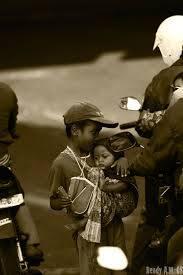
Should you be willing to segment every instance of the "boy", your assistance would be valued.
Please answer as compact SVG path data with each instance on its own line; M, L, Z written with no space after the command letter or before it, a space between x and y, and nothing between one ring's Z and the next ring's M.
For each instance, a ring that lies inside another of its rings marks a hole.
M84 159L88 165L91 161L88 156L93 147L95 139L96 139L102 127L115 128L119 124L105 119L103 115L97 107L88 103L80 103L72 106L64 115L64 120L68 141L67 149L62 152L54 161L51 168L49 179L51 187L50 190L50 205L52 209L59 210L67 207L68 213L75 223L80 218L75 217L69 209L71 201L67 194L58 197L58 189L61 185L67 193L68 191L71 179L71 178L80 176L81 172L78 164L67 152L71 152L77 158ZM83 239L78 232L77 235L77 246L79 255L80 273L82 275L109 274L107 270L105 271L100 269L96 262L96 254L97 244L95 243L89 242ZM112 245L112 239L118 237L117 234L119 235L123 234L123 227L118 227L116 231L115 228L116 220L114 220L106 229L102 231L101 241L100 245Z

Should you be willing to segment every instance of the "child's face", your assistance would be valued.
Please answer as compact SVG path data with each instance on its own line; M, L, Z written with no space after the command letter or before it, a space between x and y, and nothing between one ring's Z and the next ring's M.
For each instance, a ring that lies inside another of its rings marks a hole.
M102 145L99 145L94 148L94 158L95 164L97 167L101 167L103 169L109 168L114 163L115 159L112 153L108 151L106 147Z
M181 98L183 98L183 79L181 78L177 78L174 82L173 87L174 85L174 90L172 94L170 96L170 100L169 107L171 107Z
M181 78L179 78L174 81L174 86L177 87L183 87L183 79Z
M78 129L78 141L80 149L84 152L90 152L93 148L94 143L96 138L97 138L102 127L101 127L99 123L92 121L88 121L86 125L82 128L84 129Z

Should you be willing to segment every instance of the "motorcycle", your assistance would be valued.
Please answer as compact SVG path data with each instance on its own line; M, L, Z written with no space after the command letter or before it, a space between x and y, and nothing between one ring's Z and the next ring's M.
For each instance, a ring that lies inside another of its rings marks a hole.
M29 272L29 263L25 260L21 246L22 242L21 235L19 234L18 227L16 219L16 215L19 209L24 203L24 193L21 187L19 182L15 176L9 168L4 166L0 166L0 275L11 275L20 274L24 275L33 274Z

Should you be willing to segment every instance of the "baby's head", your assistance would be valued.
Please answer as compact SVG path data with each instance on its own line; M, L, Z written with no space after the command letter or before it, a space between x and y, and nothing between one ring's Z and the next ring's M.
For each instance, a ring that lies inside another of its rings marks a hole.
M105 138L98 140L95 144L93 151L93 155L94 161L96 166L101 168L104 169L110 168L113 163L118 159L123 156L123 153L121 152L117 152L117 153L113 151L108 142L108 138Z
M169 107L172 107L179 99L183 98L183 71L182 73L178 74L174 80L172 86L171 84L172 89L172 93L170 95L170 100Z
M174 78L173 87L176 89L182 87L183 87L183 72L181 72L181 73L177 75L175 79Z

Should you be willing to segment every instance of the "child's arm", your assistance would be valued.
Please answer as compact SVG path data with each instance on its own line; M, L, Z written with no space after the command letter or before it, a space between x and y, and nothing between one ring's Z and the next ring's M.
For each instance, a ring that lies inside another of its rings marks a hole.
M67 197L64 195L59 195L55 194L57 195L52 195L50 198L50 207L55 210L62 210L62 209L67 207L70 206L71 202L71 200L68 195Z
M53 164L50 171L49 177L50 187L51 185L50 192L50 207L55 210L61 210L66 207L70 206L71 202L71 201L68 195L62 186L65 182L64 181L64 177L61 165L59 164L57 160L53 162Z
M102 191L109 193L119 193L124 191L128 189L128 183L120 181L116 183L114 183L104 184L102 188Z

